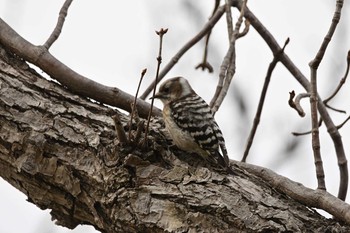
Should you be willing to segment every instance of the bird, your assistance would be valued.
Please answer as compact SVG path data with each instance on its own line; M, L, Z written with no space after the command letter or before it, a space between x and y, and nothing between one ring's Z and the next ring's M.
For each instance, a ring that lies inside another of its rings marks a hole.
M174 143L178 148L184 151L197 154L210 163L215 163L225 169L229 168L229 159L222 132L216 122L212 111L208 104L194 91L187 80L182 77L175 77L165 81L160 87L158 91L153 97L162 101L163 105L163 118L165 123L165 127ZM219 151L219 147L221 149L222 155Z

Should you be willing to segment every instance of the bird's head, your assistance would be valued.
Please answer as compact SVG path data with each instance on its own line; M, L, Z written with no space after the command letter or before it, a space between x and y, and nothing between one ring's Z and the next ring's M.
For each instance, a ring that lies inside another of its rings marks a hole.
M185 78L181 77L177 77L166 80L160 87L158 93L155 94L154 98L158 98L159 99L165 104L183 97L194 93L194 92L189 83Z

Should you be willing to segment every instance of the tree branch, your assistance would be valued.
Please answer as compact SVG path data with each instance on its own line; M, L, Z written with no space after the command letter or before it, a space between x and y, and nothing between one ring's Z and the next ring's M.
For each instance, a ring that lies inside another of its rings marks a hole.
M148 115L146 129L145 134L145 138L143 144L146 145L147 145L147 137L149 128L149 124L151 119L152 114L152 110L154 102L154 98L156 91L156 85L158 82L160 66L162 62L162 50L163 40L163 36L167 33L168 29L164 29L162 28L158 31L156 31L156 33L159 37L159 49L157 59L157 68L155 77L155 86L154 86L152 98L151 103L151 108Z
M131 112L131 108L130 103L132 103L134 98L133 96L115 87L110 87L100 84L77 73L62 63L53 56L42 46L35 46L23 38L19 35L0 18L0 43L6 47L7 49L40 68L50 76L72 91L79 95L91 98L99 102L120 108L129 112ZM147 117L151 105L139 99L137 102L137 108L140 116ZM160 109L154 108L153 113L155 115L161 115Z
M220 67L219 80L213 97L210 103L210 107L211 107L214 114L217 112L223 101L227 93L233 77L235 73L236 65L236 56L235 49L236 41L239 37L240 34L239 31L242 24L243 20L244 11L247 0L243 0L243 7L241 8L240 15L235 25L234 31L232 28L231 16L227 16L228 20L227 19L228 25L228 33L229 33L233 30L232 36L229 34L230 42L229 48L224 58ZM227 11L227 14L231 14L231 11ZM229 3L229 1L226 2Z
M333 94L326 99L325 98L324 103L327 107L331 107L328 104L329 101L335 97L341 88L345 83L349 73L350 63L350 49L347 54L347 59L346 57L347 63L345 73L343 77L340 81L338 85Z
M212 73L214 71L212 66L208 61L208 51L209 43L211 32L213 30L209 30L206 36L205 43L204 52L202 60L202 62L198 64L195 68L196 69L197 69L201 68L202 70L203 71L207 69L209 73ZM220 0L215 0L214 8L211 17L213 17L214 16L220 4Z
M329 43L331 40L340 19L341 11L343 4L343 0L337 0L336 4L336 8L333 17L331 25L327 34L322 43L320 48L317 53L315 58L309 63L311 74L311 80L310 99L311 109L312 131L312 148L313 148L318 184L318 189L326 189L324 177L325 177L323 169L322 161L320 151L319 131L318 127L317 104L321 101L318 101L317 82L317 71L320 64L323 58ZM347 192L348 182L348 175L347 166L345 163L345 170L343 165L339 166L340 173L342 177L339 190L339 195L342 200L345 200ZM345 153L343 156L337 154L338 160L346 160ZM326 120L324 119L325 123L326 125Z
M262 112L265 99L269 84L271 79L272 73L280 59L281 54L283 54L285 48L289 42L289 38L287 38L283 47L279 53L275 55L272 61L269 65L265 80L261 94L255 117L254 120L252 128L248 137L244 153L241 162L246 162L247 157L249 153L249 151L253 142L256 131L259 123Z
M295 94L294 90L291 92L289 92L290 96L288 103L289 103L290 107L296 110L300 117L304 117L305 115L305 113L302 107L301 106L300 102L302 98L310 97L310 94L308 93L304 93L298 94L294 102L293 100L295 96Z
M221 17L225 11L225 10L224 6L222 6L217 9L215 13L204 26L200 32L196 35L181 48L171 59L159 73L158 82L160 82L164 77L173 67L186 52L193 46L197 43L214 27ZM140 98L144 100L151 92L156 84L154 80L140 97Z
M48 39L43 46L45 49L49 50L49 49L56 40L57 40L61 33L65 19L67 15L69 6L70 6L73 0L66 0L59 13L59 17L55 28L54 30Z
M302 185L287 178L288 177L281 176L269 169L250 164L237 162L240 167L241 167L267 182L273 187L279 191L284 193L303 204L316 208L324 210L332 215L337 219L341 220L345 222L350 222L350 205L341 200L325 191L321 189L313 190Z
M330 117L325 105L323 104L322 100L318 95L318 110L321 116L324 121L335 148L336 154L338 161L338 165L340 169L340 184L338 194L338 198L345 201L348 185L348 172L347 161L341 137L337 128ZM244 17L248 19L250 23L256 30L265 41L270 48L274 55L279 52L281 48L273 36L250 10L247 6L246 8ZM281 62L295 78L305 89L306 91L310 92L310 83L306 78L290 59L285 52L281 57ZM243 4L239 1L233 1L233 6L237 7L240 12Z

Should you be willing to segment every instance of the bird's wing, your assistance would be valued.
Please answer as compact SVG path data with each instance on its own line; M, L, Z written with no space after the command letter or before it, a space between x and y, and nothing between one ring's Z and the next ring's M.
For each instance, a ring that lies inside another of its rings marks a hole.
M177 125L183 130L188 132L194 139L194 140L203 150L208 152L211 156L217 157L216 160L221 160L223 159L226 166L228 165L228 158L226 150L224 145L225 143L220 129L216 123L210 108L206 102L202 98L197 95L189 96L185 98L178 102L174 102L171 106L174 110L172 111L174 120ZM224 153L223 157L219 152L219 146L225 149L221 151ZM222 158L218 158L218 156Z

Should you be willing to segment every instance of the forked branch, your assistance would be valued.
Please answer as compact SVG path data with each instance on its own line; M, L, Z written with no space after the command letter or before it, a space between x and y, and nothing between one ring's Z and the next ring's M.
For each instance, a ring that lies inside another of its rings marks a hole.
M217 112L223 101L227 93L236 69L236 54L235 50L236 40L241 37L240 30L243 20L244 12L247 0L243 0L243 6L240 11L240 15L235 25L235 29L232 29L231 11L226 9L227 19L227 24L228 32L230 40L230 45L228 50L224 58L220 67L219 79L218 82L215 93L210 103L210 107L211 107L214 114ZM245 24L246 28L249 28L249 24ZM228 5L230 1L226 1ZM231 31L233 33L230 35Z
M341 200L345 200L347 192L348 186L348 173L347 162L343 145L341 137L337 128L333 122L328 112L326 107L323 103L321 98L318 95L318 111L326 126L331 138L333 142L336 153L340 170L340 183L339 187L338 196ZM278 44L276 40L263 24L259 20L250 10L248 7L246 7L244 16L262 37L275 55L281 48ZM290 59L287 54L283 53L281 56L281 62L289 71L302 86L309 92L310 90L310 82L306 78ZM239 12L243 6L240 1L232 1L233 6L238 8ZM338 3L340 1L337 1L337 5L343 5Z
M179 60L186 52L203 38L216 24L222 16L225 11L225 9L223 5L216 10L216 12L209 20L204 26L200 32L196 35L181 48L171 59L160 72L158 78L158 82L160 82L164 77L174 66ZM151 92L156 84L156 81L153 81L147 88L144 92L140 97L140 98L144 100Z

